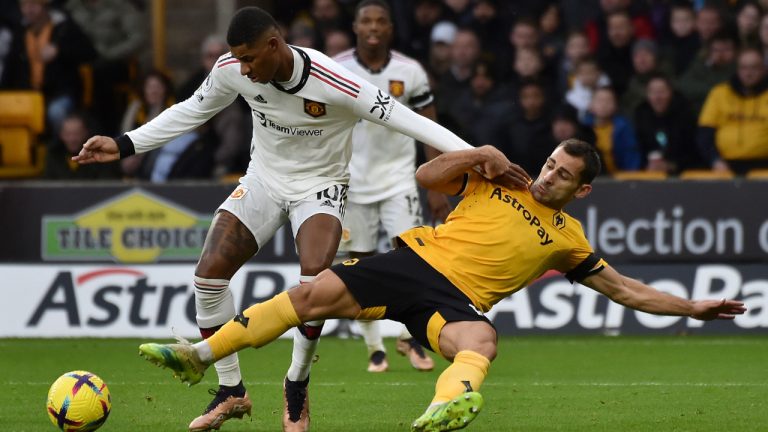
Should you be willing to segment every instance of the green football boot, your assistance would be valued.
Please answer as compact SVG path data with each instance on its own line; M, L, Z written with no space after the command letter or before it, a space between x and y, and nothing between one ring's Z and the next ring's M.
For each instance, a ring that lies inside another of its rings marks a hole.
M483 406L483 398L481 394L477 392L468 392L460 395L448 402L431 407L421 416L412 423L411 428L411 432L436 432L451 431L461 429L465 427L476 418Z
M171 369L174 373L174 377L179 379L190 386L196 384L201 381L204 373L208 366L200 358L197 352L190 343L166 344L146 343L139 346L139 354L147 360L161 367Z

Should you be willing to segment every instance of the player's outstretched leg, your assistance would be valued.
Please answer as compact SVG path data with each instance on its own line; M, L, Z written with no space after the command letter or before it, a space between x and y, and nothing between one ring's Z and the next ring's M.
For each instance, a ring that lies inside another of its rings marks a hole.
M426 353L423 348L412 336L404 326L401 334L398 338L396 345L396 349L399 354L407 357L414 369L421 371L431 371L434 367L434 361Z
M447 402L430 406L425 413L413 422L411 426L411 432L434 432L451 431L461 429L465 427L476 418L483 406L483 399L481 394L477 392L468 392L462 394Z
M168 368L172 370L175 377L186 383L190 386L196 384L201 381L205 371L210 365L202 360L193 345L180 337L179 343L173 344L146 343L139 346L139 354L152 363L164 368Z

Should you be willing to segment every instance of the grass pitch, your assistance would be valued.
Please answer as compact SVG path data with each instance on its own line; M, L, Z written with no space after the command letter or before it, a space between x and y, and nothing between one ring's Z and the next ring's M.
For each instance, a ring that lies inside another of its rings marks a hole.
M484 385L485 409L467 431L753 431L768 430L768 336L742 337L543 337L501 338L498 356ZM49 385L63 372L80 368L100 375L107 383L113 396L113 410L102 431L187 431L186 425L205 408L211 397L205 390L216 386L215 373L209 373L199 385L189 388L172 379L170 372L151 365L137 356L138 340L114 339L0 339L0 418L3 431L43 432L57 430L49 423L44 406ZM408 431L410 422L422 413L432 396L435 379L448 362L438 359L436 371L425 373L413 372L406 360L395 353L393 340L387 340L391 370L383 374L366 373L365 347L362 341L325 338L320 342L319 362L314 365L310 393L313 431ZM221 431L280 431L282 380L290 358L290 340L280 340L260 350L245 350L240 358L246 384L254 404L253 420L226 422Z

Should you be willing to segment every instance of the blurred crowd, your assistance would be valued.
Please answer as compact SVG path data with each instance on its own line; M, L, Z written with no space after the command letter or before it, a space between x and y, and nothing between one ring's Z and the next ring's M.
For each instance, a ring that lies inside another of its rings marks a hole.
M741 174L768 167L768 0L539 0L390 0L395 26L393 48L420 61L430 76L440 123L474 145L493 144L535 176L545 156L563 139L577 137L594 144L602 155L607 175L628 171L657 171L673 176L692 168ZM223 38L212 34L202 42L198 59L189 59L189 80L174 84L164 71L141 70L136 53L149 47L142 0L0 0L0 89L36 89L46 96L47 148L46 178L134 178L159 182L187 178L219 178L243 172L247 165L251 123L248 107L240 100L199 128L150 153L104 166L81 168L68 161L88 136L97 133L115 136L146 123L176 101L190 97L220 55L229 50ZM356 0L293 0L276 2L271 11L282 26L288 43L318 49L332 56L355 45L350 23Z

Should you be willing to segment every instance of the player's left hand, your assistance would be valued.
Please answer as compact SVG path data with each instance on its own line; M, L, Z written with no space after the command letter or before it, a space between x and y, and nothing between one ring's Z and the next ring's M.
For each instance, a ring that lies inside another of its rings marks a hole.
M427 190L427 199L432 219L432 224L437 224L441 222L444 222L451 210L451 205L445 194L431 190Z
M707 321L718 319L734 319L736 315L741 315L747 310L742 302L723 299L721 300L701 300L693 302L694 311L690 316L696 319Z

